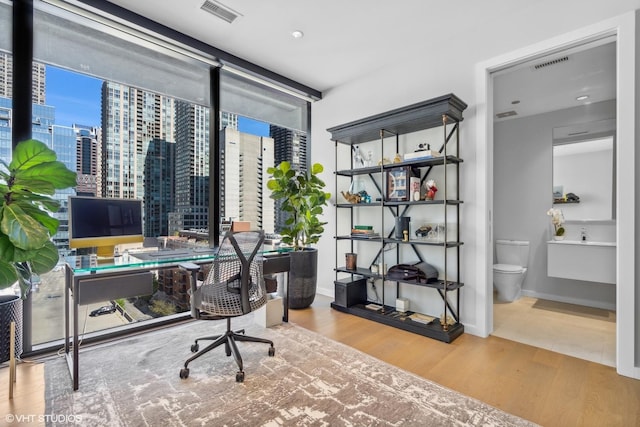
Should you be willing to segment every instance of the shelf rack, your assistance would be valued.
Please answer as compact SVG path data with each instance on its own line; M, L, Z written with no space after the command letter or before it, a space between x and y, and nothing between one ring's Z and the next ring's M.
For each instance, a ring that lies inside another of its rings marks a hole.
M379 309L371 309L368 301L346 307L335 302L331 304L334 309L369 319L381 323L450 343L464 332L459 313L460 301L460 290L464 285L460 280L460 230L457 231L455 240L448 241L448 209L455 209L456 224L460 224L460 207L463 202L459 198L459 166L463 161L459 156L459 130L463 110L468 106L453 94L443 96L330 128L331 138L335 145L335 162L339 166L338 146L345 145L352 151L355 145L380 141L379 152L384 156L386 143L395 142L395 152L399 152L399 136L436 127L443 127L443 139L439 157L418 159L356 168L351 158L350 168L336 170L335 194L339 194L337 177L348 177L352 181L360 177L368 177L382 196L371 203L336 203L336 219L340 210L351 210L351 227L353 227L354 209L380 209L380 236L367 238L336 234L336 280L340 273L382 282L382 300ZM365 267L351 270L339 264L338 245L340 241L350 241L352 253L356 242L369 242L380 246L372 264L378 261L384 264L385 248L396 245L396 259L400 258L400 247L405 244L412 248L420 261L424 261L418 248L429 246L442 247L444 256L444 270L440 280L430 283L421 283L392 279L396 284L396 295L399 295L400 283L436 290L443 302L442 315L427 323L415 321L409 317L413 312L400 313L393 307L385 304L385 281L391 281L383 272L375 273ZM436 167L444 167L443 197L438 200L385 201L384 181L386 172L400 167L412 167L421 171L420 187L427 180L432 169ZM385 213L390 212L393 217L403 216L410 208L428 209L433 206L443 206L444 234L442 241L431 241L419 239L404 240L395 238L393 228L388 234L384 235ZM450 198L447 182L447 167L455 167L455 194ZM456 251L456 271L449 271L448 251Z

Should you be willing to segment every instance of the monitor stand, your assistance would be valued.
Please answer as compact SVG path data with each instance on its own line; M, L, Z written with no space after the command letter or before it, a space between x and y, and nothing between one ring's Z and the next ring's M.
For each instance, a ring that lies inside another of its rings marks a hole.
M99 264L101 259L104 260L113 260L114 257L115 245L109 245L105 246L98 246L96 252L96 254Z

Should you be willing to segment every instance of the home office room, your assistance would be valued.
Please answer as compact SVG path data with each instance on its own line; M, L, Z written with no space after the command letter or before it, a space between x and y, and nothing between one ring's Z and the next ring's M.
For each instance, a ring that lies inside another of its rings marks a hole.
M497 0L434 5L416 1L372 5L362 1L314 5L284 0L263 4L241 0L172 2L166 1L0 0L0 132L3 166L2 246L0 403L7 425L447 425L637 425L640 418L640 334L636 320L640 297L634 264L637 241L636 188L638 1L528 3Z

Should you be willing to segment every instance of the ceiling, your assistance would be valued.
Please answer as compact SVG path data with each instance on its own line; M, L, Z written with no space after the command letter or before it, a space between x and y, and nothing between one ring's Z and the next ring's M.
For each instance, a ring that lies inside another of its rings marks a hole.
M545 39L551 34L561 34L591 23L595 17L601 19L618 14L639 3L635 0L622 0L618 3L592 2L587 12L582 0L539 0L535 2L507 0L460 0L456 2L437 2L425 0L380 1L360 0L220 0L221 5L241 15L233 23L229 23L201 9L205 0L110 0L116 4L253 63L325 93L344 84L396 64L412 64L418 54L440 59L449 66L455 66L462 55L466 64L473 64ZM495 101L497 111L517 110L518 117L575 105L575 93L590 92L590 102L614 97L615 75L611 56L616 51L603 48L576 52L564 63L535 72L525 65L501 74ZM295 30L303 31L304 37L295 39L291 34ZM521 101L516 106L510 103L515 100Z

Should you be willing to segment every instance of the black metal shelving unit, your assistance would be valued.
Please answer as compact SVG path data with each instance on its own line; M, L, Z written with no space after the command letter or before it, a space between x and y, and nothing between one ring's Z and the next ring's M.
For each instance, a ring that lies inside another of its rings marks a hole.
M335 155L336 165L344 164L344 157L339 156L339 147L346 146L351 154L354 146L362 144L374 144L383 158L389 143L395 144L395 153L399 148L401 135L438 127L443 129L442 145L439 149L440 156L431 158L411 160L356 168L350 155L350 167L336 170L335 195L339 194L339 176L351 180L368 177L380 194L379 198L371 203L336 203L335 208L338 221L338 211L347 211L350 218L350 227L354 226L354 210L365 209L367 214L378 218L380 226L379 236L365 238L348 235L336 235L336 277L366 278L374 283L381 283L382 301L363 301L347 306L335 302L331 304L334 309L449 343L464 332L464 327L460 320L460 290L464 285L460 280L460 247L464 244L460 239L460 229L455 234L455 240L448 237L449 224L448 209L455 209L456 224L460 224L460 208L463 202L459 198L459 165L464 162L459 156L459 126L463 119L462 112L468 106L453 94L443 96L337 126L328 129L335 144ZM400 247L405 246L411 248L420 261L424 261L420 251L420 247L442 247L443 267L436 282L428 283L419 283L394 279L396 295L400 295L400 284L426 288L436 292L442 300L442 313L433 317L432 321L417 321L412 319L413 311L400 312L385 303L385 283L390 281L384 272L374 272L370 269L360 267L352 271L339 263L338 244L348 240L352 253L358 244L377 245L380 249L370 264L385 263L385 250L395 245L396 259L400 259ZM387 201L384 190L386 172L400 167L409 167L420 171L420 187L428 179L433 168L444 168L443 199L431 200ZM396 238L393 229L385 231L385 215L391 214L393 218L404 215L412 209L429 209L435 206L443 206L444 235L441 241L430 241L414 239L405 240ZM455 191L448 190L448 168L453 168L455 177ZM456 269L448 268L449 251L455 251Z

